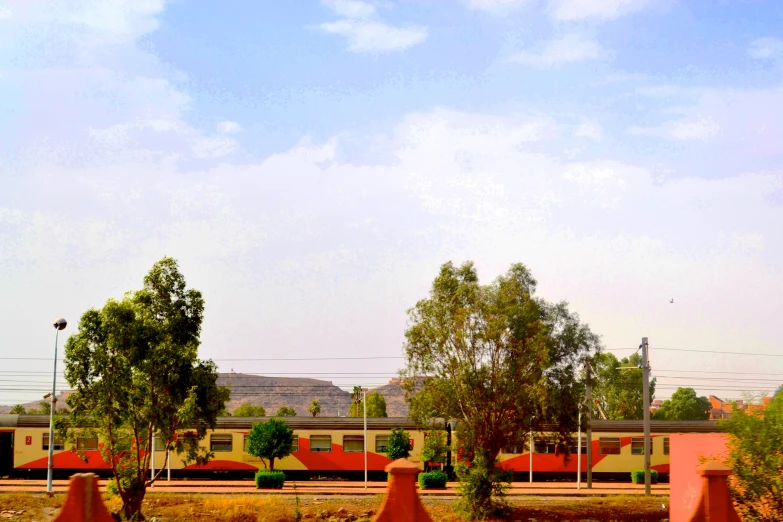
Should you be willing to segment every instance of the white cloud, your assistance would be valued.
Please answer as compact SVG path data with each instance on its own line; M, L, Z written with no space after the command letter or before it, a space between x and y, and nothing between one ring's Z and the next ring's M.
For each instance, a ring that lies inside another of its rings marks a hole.
M575 129L574 135L577 137L582 137L590 139L594 141L601 141L603 137L603 131L602 127L598 124L594 122L584 122Z
M464 0L468 8L493 12L501 12L530 3L531 0Z
M216 127L218 132L224 134L233 134L238 133L243 131L242 126L238 122L232 121L223 121L218 123Z
M319 25L320 29L327 33L344 36L348 42L348 50L357 53L379 54L404 50L424 42L428 36L428 28L424 26L410 25L404 27L391 25L383 22L377 15L375 7L368 3L355 0L324 0L324 4L345 18L332 22L326 22Z
M563 64L597 59L601 57L605 52L601 45L594 40L574 34L570 34L561 38L549 41L542 47L535 51L525 50L509 58L509 60L530 66L544 68Z
M751 57L762 60L766 60L780 57L783 53L783 40L776 38L767 37L754 40L749 46L748 53Z
M12 17L12 12L10 8L6 6L0 6L0 20L9 19Z
M550 0L550 9L554 17L561 20L577 20L595 18L593 19L607 20L617 18L622 16L642 9L652 2L650 0Z
M214 137L206 137L198 139L192 144L192 149L193 153L196 158L220 158L235 153L239 147L237 141L231 138L220 136Z

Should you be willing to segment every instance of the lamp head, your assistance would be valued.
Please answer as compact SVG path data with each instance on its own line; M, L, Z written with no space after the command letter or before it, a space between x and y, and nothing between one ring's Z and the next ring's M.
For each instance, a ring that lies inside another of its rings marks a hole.
M64 330L67 325L67 321L63 318L59 318L54 321L53 325L55 329L60 330Z

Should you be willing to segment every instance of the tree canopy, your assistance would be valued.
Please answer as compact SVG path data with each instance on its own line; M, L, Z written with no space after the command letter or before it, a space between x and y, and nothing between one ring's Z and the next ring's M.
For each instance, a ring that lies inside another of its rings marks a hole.
M366 395L367 405L367 417L370 418L387 417L385 398L379 392L374 392ZM350 417L364 417L364 402L360 394L359 400L352 403L350 409Z
M76 332L68 339L65 349L65 378L74 391L67 399L75 425L93 426L102 443L99 447L105 462L109 463L123 503L123 514L128 520L140 517L143 498L150 483L149 468L153 434L165 443L165 449L184 454L185 461L207 462L211 454L197 444L215 424L218 413L223 410L229 394L228 389L217 386L217 369L213 362L198 359L204 301L199 291L186 288L186 283L174 259L165 258L155 264L145 277L142 290L128 293L122 300L109 299L101 309L89 309L82 315ZM177 431L188 428L188 436L177 438Z
M13 406L11 410L10 411L11 414L19 414L23 415L27 413L24 406L20 404L16 404L18 405Z
M387 449L387 457L392 460L395 460L409 457L411 449L410 444L410 434L401 428L393 428L389 438Z
M409 321L404 349L407 364L401 373L411 416L419 425L428 425L433 418L457 419L471 455L467 470L482 484L472 490L478 492L469 500L470 516L488 517L496 507L490 483L500 449L531 429L539 431L547 424L561 449L566 452L570 437L577 427L577 412L583 396L583 385L579 376L586 357L600 347L599 340L564 303L549 303L535 296L536 282L524 264L516 264L491 284L481 285L474 265L469 262L457 267L450 262L443 265L433 283L429 297L418 302L408 313Z
M783 394L777 394L765 409L752 409L748 411L734 407L731 418L720 422L721 427L730 435L728 444L729 454L728 463L732 471L732 478L729 482L738 511L743 520L756 520L762 522L770 522L783 520L783 454Z
M703 396L699 397L693 388L687 388L679 387L673 394L671 398L664 401L659 409L654 413L653 418L656 420L668 420L672 421L681 420L708 420L711 412L711 404L708 398Z
M276 417L293 417L297 415L295 409L291 407L285 406L280 406L275 414Z
M272 418L265 422L258 422L254 423L248 435L248 453L265 460L264 465L268 461L270 470L274 470L274 460L283 458L291 454L293 442L293 431L282 419Z
M249 403L244 403L235 409L232 416L239 417L266 417L266 412L265 408L261 405L253 405Z
M636 353L619 361L612 353L603 352L593 357L591 363L595 376L595 384L593 390L593 398L600 403L610 420L643 420L643 383L642 358L640 354ZM650 387L650 401L654 398L656 380L651 378ZM593 417L598 418L599 412L594 408Z
M313 401L308 409L308 411L313 415L311 416L316 417L321 411L321 406L319 401L317 400L313 400Z

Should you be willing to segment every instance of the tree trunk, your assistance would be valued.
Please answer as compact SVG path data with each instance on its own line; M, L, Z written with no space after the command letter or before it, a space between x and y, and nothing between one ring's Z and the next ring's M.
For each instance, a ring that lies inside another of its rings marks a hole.
M125 496L123 500L122 516L124 520L136 522L145 520L143 514L141 513L142 505L146 492L146 488L143 479L142 481L133 483L129 488L125 490Z
M274 457L273 457L271 458L270 459L270 471L274 471Z

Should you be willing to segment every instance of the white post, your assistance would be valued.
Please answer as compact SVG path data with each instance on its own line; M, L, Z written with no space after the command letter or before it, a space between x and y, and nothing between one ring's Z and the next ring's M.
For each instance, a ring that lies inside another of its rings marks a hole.
M645 495L651 495L650 458L651 449L650 428L650 409L649 386L650 367L648 357L648 337L643 337L641 346L642 350L643 376L643 398L644 444L644 461L645 483Z
M167 481L171 481L171 472L170 457L170 453L168 449L167 448L166 455L167 475Z
M581 407L578 414L578 443L577 450L578 448L577 455L577 489L581 489Z
M366 390L363 388L364 417L364 433L363 437L364 457L364 486L367 490L368 482L368 475L367 452L367 413Z
M533 433L531 428L529 439L530 439L529 450L529 481L532 485L533 479L533 453L534 449L533 442Z
M53 369L53 380L51 400L50 411L49 434L48 460L47 467L47 492L52 493L53 469L53 454L55 442L54 429L54 415L56 407L56 380L57 374L56 370L57 364L57 352L59 331L65 328L67 324L66 320L62 318L58 318L54 323L54 327L56 331L55 347Z
M154 485L155 469L155 434L153 429L151 444L151 468L150 473L151 471L150 480L153 481L150 486L154 488L155 484Z

